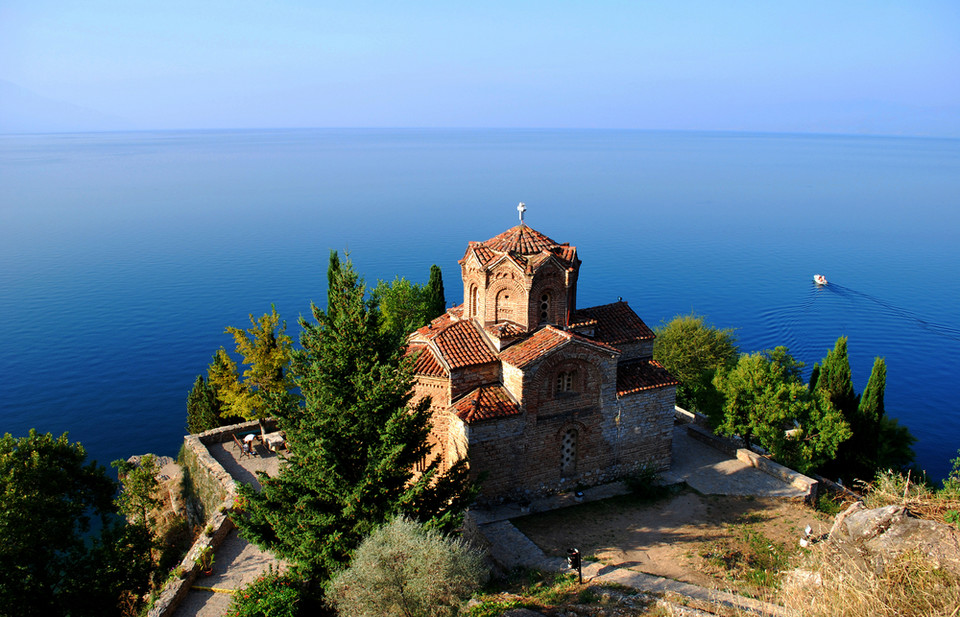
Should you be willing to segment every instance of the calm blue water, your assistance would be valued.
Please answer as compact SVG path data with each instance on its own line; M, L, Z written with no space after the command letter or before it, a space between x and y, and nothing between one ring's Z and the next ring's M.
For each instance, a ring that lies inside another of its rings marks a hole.
M369 281L401 275L423 283L433 262L443 267L448 301L463 297L457 262L469 240L484 240L515 224L517 201L527 202L527 223L558 241L575 244L582 260L579 305L613 302L621 295L652 327L677 314L697 311L718 326L737 327L743 351L784 345L812 367L842 333L848 336L856 387L864 388L874 356L885 356L888 366L887 409L917 435L919 463L941 478L960 445L960 207L960 140L609 131L299 130L285 131L122 133L42 136L0 136L0 315L6 333L0 339L0 430L20 435L32 427L56 433L67 431L102 463L146 451L175 455L184 432L186 394L216 348L232 344L224 326L246 326L248 313L263 314L274 302L293 330L311 300L324 301L328 250L347 250ZM817 290L810 279L818 271L830 278L831 286Z

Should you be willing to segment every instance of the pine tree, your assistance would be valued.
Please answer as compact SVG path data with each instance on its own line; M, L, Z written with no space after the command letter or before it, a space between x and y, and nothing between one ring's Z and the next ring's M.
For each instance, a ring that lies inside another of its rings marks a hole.
M238 416L248 420L255 420L275 415L278 407L285 407L293 403L293 398L290 393L294 386L288 371L291 357L292 339L286 332L286 322L281 320L273 305L270 312L257 319L250 315L251 328L245 330L227 326L226 331L234 336L237 351L248 366L238 387L228 391L227 397L221 396L231 415Z
M328 298L327 307L326 311L332 315L332 312L334 304L333 297L335 295L334 288L336 275L340 270L341 266L338 252L332 249L330 252L327 275L328 283L328 288L327 292Z
M439 472L439 457L430 459L427 441L430 429L429 399L411 406L412 382L411 364L403 358L396 345L385 345L374 301L365 300L365 288L347 259L343 264L331 254L329 304L326 312L313 305L314 324L302 319L301 349L294 353L293 371L304 400L303 408L279 410L278 424L285 431L292 454L276 478L263 478L260 494L246 485L239 489L248 502L247 515L236 520L246 538L294 563L299 571L315 582L324 582L348 563L351 554L365 536L394 516L404 514L432 528L447 532L459 524L463 511L475 495L464 460L445 473ZM426 470L418 476L412 471L416 463L427 460Z
M430 277L427 285L428 299L428 312L427 319L429 321L444 314L446 310L446 304L441 269L435 264L430 267Z
M187 429L190 434L200 433L220 426L219 402L214 391L207 384L202 375L198 375L187 399Z
M208 369L208 386L215 395L218 402L221 424L230 420L256 420L275 415L278 408L294 405L293 382L289 374L292 340L285 332L286 324L272 307L270 312L257 319L250 315L251 329L227 327L225 331L234 337L237 351L248 366L240 377L236 363L222 346L216 353Z

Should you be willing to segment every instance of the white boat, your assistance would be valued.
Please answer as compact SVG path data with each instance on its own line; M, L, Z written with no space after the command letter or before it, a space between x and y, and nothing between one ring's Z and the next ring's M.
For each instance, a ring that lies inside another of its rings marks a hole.
M813 277L814 282L818 285L823 286L828 284L828 282L824 275L819 274L815 274Z

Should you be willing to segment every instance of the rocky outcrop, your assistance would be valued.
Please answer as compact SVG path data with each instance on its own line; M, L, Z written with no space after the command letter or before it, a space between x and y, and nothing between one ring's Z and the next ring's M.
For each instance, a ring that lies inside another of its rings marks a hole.
M853 560L875 572L882 572L888 563L907 553L918 552L935 565L960 577L960 534L951 526L934 521L914 518L901 506L890 506L867 510L859 504L855 504L838 516L830 533L829 542L847 558Z

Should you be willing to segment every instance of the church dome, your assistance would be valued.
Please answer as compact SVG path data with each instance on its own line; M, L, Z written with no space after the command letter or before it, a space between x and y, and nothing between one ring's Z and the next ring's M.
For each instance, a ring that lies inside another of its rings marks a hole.
M485 246L493 251L515 253L522 255L531 255L560 246L558 243L541 233L525 225L521 224L510 229L482 243Z

